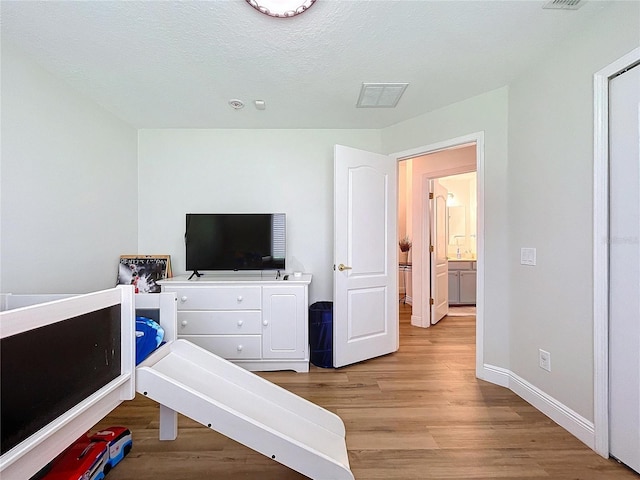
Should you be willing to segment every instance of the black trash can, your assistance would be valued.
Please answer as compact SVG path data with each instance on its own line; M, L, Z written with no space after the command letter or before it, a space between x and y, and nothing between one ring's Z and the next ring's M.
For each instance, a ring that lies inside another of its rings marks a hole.
M309 333L310 355L310 362L318 367L329 368L333 367L333 302L325 301L321 301L311 305L309 311Z

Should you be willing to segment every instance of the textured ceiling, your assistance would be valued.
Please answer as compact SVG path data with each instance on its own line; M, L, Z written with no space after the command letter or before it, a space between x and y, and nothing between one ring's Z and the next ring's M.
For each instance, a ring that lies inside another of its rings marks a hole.
M545 56L553 55L558 44L568 39L579 40L581 32L609 3L591 0L575 11L541 9L545 1L319 0L305 14L285 20L262 15L242 0L178 1L1 1L2 41L12 43L45 68L134 127L147 128L381 128L508 84ZM355 109L362 82L409 82L408 88L395 109ZM227 102L234 97L247 103L243 110L233 110ZM257 111L251 102L257 99L266 101L266 111Z

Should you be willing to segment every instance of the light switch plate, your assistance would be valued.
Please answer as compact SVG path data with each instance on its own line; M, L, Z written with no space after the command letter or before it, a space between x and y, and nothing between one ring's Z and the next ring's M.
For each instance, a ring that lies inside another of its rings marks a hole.
M534 266L536 265L536 248L521 248L521 256L520 261L521 265L525 265Z

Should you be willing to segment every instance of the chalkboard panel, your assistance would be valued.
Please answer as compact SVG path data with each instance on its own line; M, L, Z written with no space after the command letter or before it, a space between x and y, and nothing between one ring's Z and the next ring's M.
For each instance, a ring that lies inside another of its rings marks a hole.
M121 371L121 322L120 305L116 305L0 340L0 371L2 399L0 407L1 431L0 454L3 454L21 442L120 375Z

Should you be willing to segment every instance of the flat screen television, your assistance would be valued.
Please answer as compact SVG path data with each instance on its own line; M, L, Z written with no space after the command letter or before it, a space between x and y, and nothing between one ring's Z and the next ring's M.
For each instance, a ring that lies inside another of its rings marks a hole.
M280 270L285 268L286 244L286 214L223 214L213 213L203 214L187 213L186 218L185 243L186 247L186 269L199 277L201 271Z

